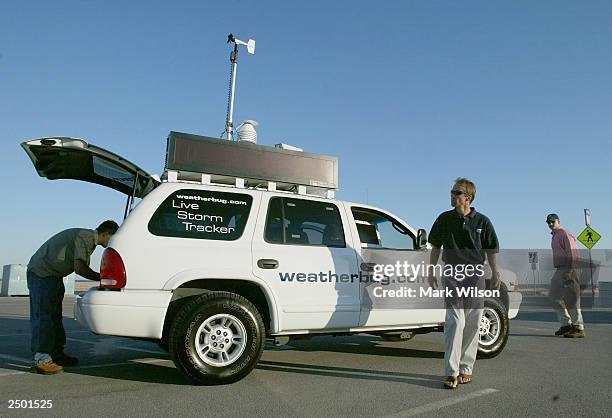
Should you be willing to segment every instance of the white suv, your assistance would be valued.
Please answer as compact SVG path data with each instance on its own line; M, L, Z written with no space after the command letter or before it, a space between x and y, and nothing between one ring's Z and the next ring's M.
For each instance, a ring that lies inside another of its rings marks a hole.
M39 174L50 179L69 178L101 184L127 194L126 218L102 256L100 287L90 290L75 301L75 318L95 333L153 340L168 349L177 367L195 382L207 384L229 383L241 379L253 369L261 356L266 338L280 343L292 338L326 334L345 335L357 333L377 334L389 339L408 339L415 335L444 329L444 306L414 306L396 298L379 298L382 284L388 289L407 287L388 278L386 282L372 280L371 272L374 265L406 260L416 264L427 259L425 231L415 229L390 212L367 205L336 200L329 191L321 196L310 195L304 187L294 187L295 191L281 191L273 181L254 184L241 178L219 177L224 184L216 184L213 176L167 170L162 181L116 155L78 139L68 138L43 138L22 143ZM500 298L487 299L480 329L480 357L494 357L504 348L508 335L508 319L517 315L522 296L503 283ZM220 141L232 146L260 150L267 147L245 145ZM135 197L143 199L129 212Z

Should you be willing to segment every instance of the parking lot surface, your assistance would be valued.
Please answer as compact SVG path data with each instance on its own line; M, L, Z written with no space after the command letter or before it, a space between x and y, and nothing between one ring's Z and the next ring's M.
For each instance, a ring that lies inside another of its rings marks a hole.
M375 336L318 337L278 347L268 345L257 368L242 381L227 386L194 386L176 370L168 355L155 344L116 337L94 335L73 321L73 297L67 297L64 303L64 322L68 339L66 352L80 358L80 364L58 375L44 376L29 373L29 300L25 297L0 298L0 416L284 416L368 416L391 417L426 416L610 416L612 363L609 359L612 342L612 310L603 308L586 309L584 313L587 330L586 339L565 339L552 335L558 327L554 314L542 298L526 298L518 318L511 321L511 335L503 353L494 359L477 361L473 382L454 391L442 390L443 368L443 339L440 333L421 335L407 342L386 342ZM40 409L8 408L23 400L50 400L52 408Z

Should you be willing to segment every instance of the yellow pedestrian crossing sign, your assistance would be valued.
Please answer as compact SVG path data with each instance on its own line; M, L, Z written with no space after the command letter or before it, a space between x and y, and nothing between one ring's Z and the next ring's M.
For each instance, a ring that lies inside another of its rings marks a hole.
M601 235L591 228L592 227L587 226L577 238L583 245L590 249L601 239Z

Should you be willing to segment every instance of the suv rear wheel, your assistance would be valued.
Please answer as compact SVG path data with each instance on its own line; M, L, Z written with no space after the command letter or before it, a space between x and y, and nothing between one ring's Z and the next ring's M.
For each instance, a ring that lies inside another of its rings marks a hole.
M479 326L479 335L478 358L492 358L497 356L503 349L507 342L509 331L509 322L505 307L498 299L485 299L483 313Z
M240 295L228 292L209 292L190 299L180 309L171 325L169 336L169 352L176 366L191 380L200 384L224 384L234 382L244 377L254 368L262 354L264 343L264 326L261 316L253 304Z

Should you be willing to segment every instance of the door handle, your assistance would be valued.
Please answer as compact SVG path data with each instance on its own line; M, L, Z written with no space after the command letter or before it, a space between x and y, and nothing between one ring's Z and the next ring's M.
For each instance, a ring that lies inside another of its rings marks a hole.
M362 265L360 266L362 271L374 271L374 269L376 265L376 263L364 263L366 262L360 264Z
M275 269L279 267L279 263L277 260L271 259L259 259L257 262L258 267L262 268L263 269Z

